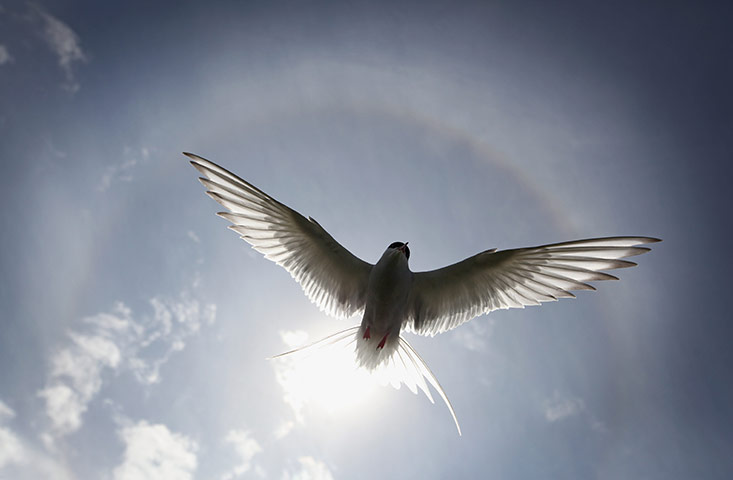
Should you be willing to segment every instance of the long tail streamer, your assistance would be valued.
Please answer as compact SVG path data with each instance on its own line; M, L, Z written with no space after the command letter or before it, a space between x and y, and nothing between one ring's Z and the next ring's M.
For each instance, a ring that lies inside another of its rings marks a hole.
M454 410L445 392L435 376L422 358L404 337L400 336L395 349L385 349L378 363L365 366L363 362L357 360L360 356L360 349L369 348L370 355L373 349L365 342L359 343L359 325L335 333L317 341L274 356L269 358L275 359L294 354L312 353L323 348L343 343L344 348L356 344L355 350L356 357L354 361L366 368L383 385L390 384L398 390L403 383L416 395L419 387L433 404L434 400L429 390L428 383L436 390L448 408L454 421L459 434L461 436L461 429Z

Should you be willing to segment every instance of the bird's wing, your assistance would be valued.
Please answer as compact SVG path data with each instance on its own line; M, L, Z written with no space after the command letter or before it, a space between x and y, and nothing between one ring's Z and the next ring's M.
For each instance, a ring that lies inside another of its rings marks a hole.
M609 237L566 242L534 247L500 251L490 250L475 255L455 264L437 270L415 273L408 305L409 320L404 327L409 331L430 336L447 331L479 315L498 309L534 305L564 297L574 297L570 290L595 290L587 281L618 279L602 270L630 267L637 264L621 259L647 252L649 248L635 246L660 241L650 237Z
M333 316L345 318L363 310L368 280L372 265L359 259L341 245L312 218L308 219L227 170L195 154L183 153L191 159L191 163L205 178L199 179L206 188L208 195L230 211L217 214L233 223L228 228L234 230L255 249L288 271L295 280L299 282L307 296L323 310Z

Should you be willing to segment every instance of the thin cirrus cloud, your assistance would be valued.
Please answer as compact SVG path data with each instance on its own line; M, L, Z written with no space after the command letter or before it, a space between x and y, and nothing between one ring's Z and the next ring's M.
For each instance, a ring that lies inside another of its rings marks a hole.
M213 304L203 305L183 292L178 300L156 296L149 301L154 313L134 319L131 309L119 301L111 311L83 319L75 330L68 332L68 341L52 355L46 385L37 393L45 402L45 412L50 421L50 430L42 435L46 445L52 445L54 439L77 431L83 425L83 415L91 402L100 391L107 373L125 371L130 372L139 383L148 385L160 382L160 369L169 359L173 353L183 350L187 338L195 334L205 325L210 325L215 321L216 309Z
M50 13L38 4L28 2L26 11L11 9L7 10L8 17L16 21L20 20L21 28L31 30L34 37L40 39L53 54L56 58L58 66L63 73L64 77L61 87L72 94L78 91L81 85L77 78L76 65L89 62L90 56L88 52L84 50L80 37L70 26ZM15 57L11 54L7 45L0 43L0 67L15 61ZM32 42L24 41L26 47ZM5 10L0 10L0 14L5 13Z
M41 37L48 47L57 57L59 67L64 72L65 80L61 87L73 94L80 89L80 84L76 77L75 68L76 64L89 62L90 55L81 47L81 40L71 27L59 19L53 16L40 6L36 4L31 4L29 18L38 28L37 34Z

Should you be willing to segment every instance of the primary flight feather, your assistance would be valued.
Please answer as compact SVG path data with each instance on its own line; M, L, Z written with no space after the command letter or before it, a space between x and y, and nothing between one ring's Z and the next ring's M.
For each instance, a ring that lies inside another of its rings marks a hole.
M411 272L408 263L410 252L406 242L392 242L375 265L359 259L342 246L311 217L305 217L229 171L195 154L184 153L203 176L199 179L207 189L207 194L228 210L217 214L231 222L230 228L267 258L282 266L301 286L309 299L330 315L344 319L359 313L362 317L360 325L339 332L309 346L341 342L354 343L358 364L370 370L388 371L394 386L404 383L415 393L418 387L433 401L425 379L435 388L448 407L460 434L460 427L451 404L440 384L422 359L400 334L403 330L430 336L450 330L478 316L495 310L534 305L564 297L574 297L572 290L595 290L589 281L618 279L603 271L637 265L625 258L645 253L650 249L639 245L661 241L651 237L612 237L588 239L501 251L487 250L450 266L427 272Z

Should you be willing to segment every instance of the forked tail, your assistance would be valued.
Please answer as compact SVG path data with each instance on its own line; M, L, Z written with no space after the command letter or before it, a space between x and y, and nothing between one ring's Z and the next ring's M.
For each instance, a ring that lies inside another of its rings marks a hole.
M370 343L359 337L360 326L355 326L350 328L337 332L320 340L275 356L271 357L273 359L293 354L310 352L333 345L342 344L344 348L355 344L355 356L354 361L360 366L368 370L383 384L390 384L398 390L403 382L413 393L417 394L417 389L422 390L429 400L434 404L434 401L427 384L428 383L436 390L447 406L451 414L460 436L461 430L455 412L446 394L435 376L421 357L402 335L398 337L398 342L392 342L392 348L379 349L379 356L373 349ZM365 356L369 358L369 362L364 362Z

